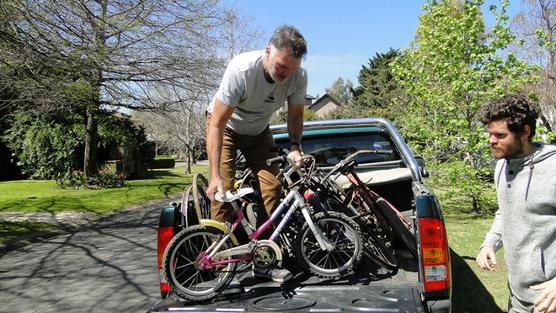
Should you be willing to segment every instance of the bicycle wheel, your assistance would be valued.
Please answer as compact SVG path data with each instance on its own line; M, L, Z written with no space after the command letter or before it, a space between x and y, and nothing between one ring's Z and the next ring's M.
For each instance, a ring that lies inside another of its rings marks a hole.
M320 277L329 278L334 278L343 276L350 273L359 262L362 256L362 247L360 230L358 225L352 220L343 214L336 212L322 212L315 215L313 219L314 223L322 233L323 237L327 243L333 246L332 251L322 250L315 236L306 221L296 239L296 253L300 265L305 269Z
M350 190L347 194L344 204L348 207L360 217L372 228L378 238L389 248L393 249L393 233L390 225L375 206L371 207L366 203L364 198L357 192Z
M408 249L413 256L418 257L417 248L416 238L414 234L408 228L401 219L402 217L398 216L397 211L388 201L381 197L377 197L375 202L377 206L394 231L397 237L401 239Z
M208 182L206 178L200 173L195 173L192 184L192 191L195 209L197 211L197 215L199 219L210 219L211 209L210 200L206 194L206 190L208 186Z
M180 221L180 225L183 229L198 224L198 218L197 213L192 202L193 202L192 185L187 185L182 195L180 208L181 214Z
M332 197L327 197L323 202L323 204L328 211L335 211L344 213L354 220L359 226L361 230L362 240L364 251L363 250L364 255L376 264L389 270L393 270L397 268L397 261L392 249L388 248L379 238L373 225L366 223L360 216L353 216L353 212L348 208L339 200Z
M212 298L222 291L228 286L234 275L236 264L232 263L220 266L216 266L210 269L203 269L199 268L199 261L208 247L222 236L223 232L215 228L201 225L196 225L185 229L178 233L170 242L164 254L163 265L163 274L171 289L180 297L192 300L202 300ZM226 249L231 246L226 242L221 249Z

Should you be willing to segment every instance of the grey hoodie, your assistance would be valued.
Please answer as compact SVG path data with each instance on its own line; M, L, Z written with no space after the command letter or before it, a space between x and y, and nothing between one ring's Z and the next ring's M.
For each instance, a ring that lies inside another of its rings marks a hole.
M495 171L495 178L499 208L491 228L481 246L491 246L496 251L504 246L504 253L509 275L509 285L513 294L522 301L533 302L541 293L528 287L538 284L556 277L556 146L535 143L536 148L534 153L524 158L498 160Z

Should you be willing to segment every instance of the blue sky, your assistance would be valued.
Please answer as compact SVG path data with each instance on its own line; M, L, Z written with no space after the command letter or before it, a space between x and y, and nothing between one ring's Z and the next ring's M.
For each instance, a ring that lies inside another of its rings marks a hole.
M252 17L251 23L264 32L264 43L266 43L276 27L285 24L293 25L301 31L308 43L308 53L302 65L307 69L309 77L308 94L313 96L320 95L339 77L350 80L357 86L357 75L364 64L377 53L387 52L389 48L400 49L406 48L413 38L424 1L404 0L334 0L229 0L225 2L239 9L243 14ZM498 4L497 0L486 0L483 10L488 23L493 20L488 8L488 4ZM511 0L509 12L511 17L519 8L520 0Z

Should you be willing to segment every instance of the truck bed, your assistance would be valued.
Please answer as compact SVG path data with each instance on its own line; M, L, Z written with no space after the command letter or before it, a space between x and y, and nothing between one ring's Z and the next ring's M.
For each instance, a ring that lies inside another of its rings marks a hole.
M396 272L389 272L376 266L364 258L356 273L339 280L328 280L300 272L294 274L294 279L286 283L281 284L263 279L253 278L249 270L237 274L228 289L216 298L203 302L193 302L181 299L172 295L151 307L150 312L258 312L263 311L288 312L426 312L422 306L418 286L418 270L415 261L407 250L397 250L396 254L399 262L399 267Z

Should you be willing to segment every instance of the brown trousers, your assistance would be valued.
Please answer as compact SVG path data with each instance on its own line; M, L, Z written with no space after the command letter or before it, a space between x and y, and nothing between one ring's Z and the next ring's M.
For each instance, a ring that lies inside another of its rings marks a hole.
M276 177L279 172L279 168L277 164L267 165L266 160L278 155L271 131L267 127L261 134L253 136L236 134L233 130L227 128L224 132L221 155L220 158L220 175L224 191L233 189L235 174L235 165L238 149L244 155L247 162L253 172L258 177L262 198L268 217L280 203L281 183ZM212 201L211 206L211 219L221 222L229 220L233 213L232 207L228 204L224 204L217 201ZM210 120L210 115L207 115L207 127Z

